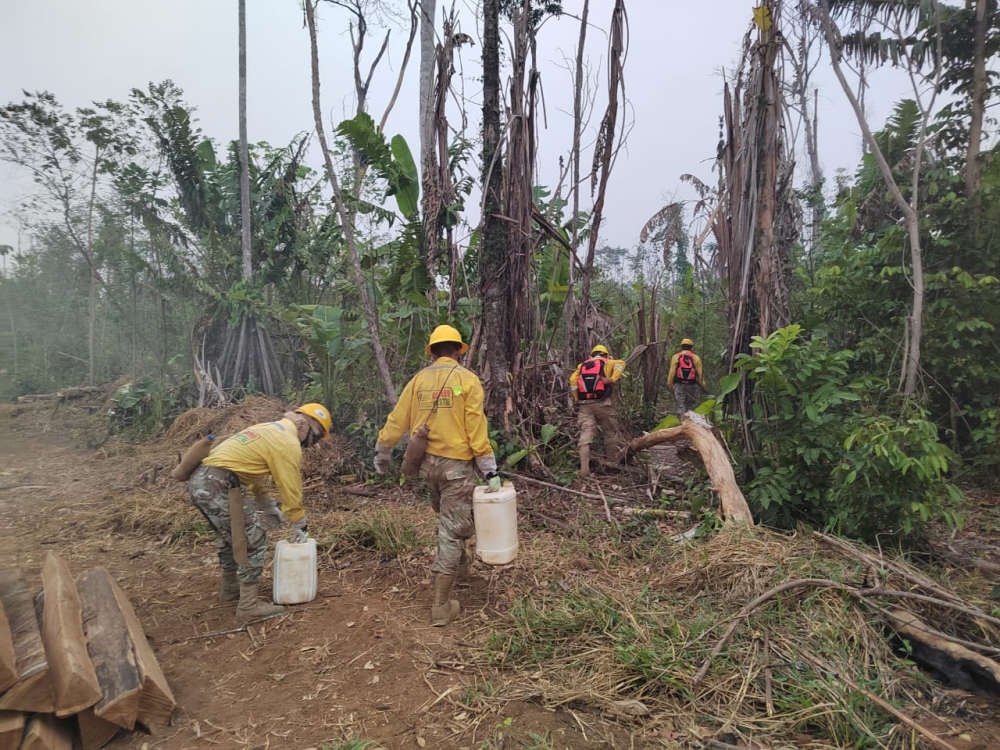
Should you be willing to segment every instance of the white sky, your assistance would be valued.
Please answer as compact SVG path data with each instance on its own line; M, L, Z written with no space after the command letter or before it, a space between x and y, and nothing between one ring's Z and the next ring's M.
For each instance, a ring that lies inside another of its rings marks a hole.
M0 0L0 102L21 100L21 89L51 91L68 107L84 106L95 100L124 99L131 88L170 78L185 91L186 100L197 108L202 129L219 142L237 136L237 0ZM624 77L635 127L610 179L602 239L612 245L634 245L644 222L671 196L692 197L678 177L689 172L714 185L712 170L722 103L721 67L732 68L751 18L752 0L627 0L631 37ZM312 130L308 37L299 0L248 0L248 111L250 140L283 145L298 133ZM538 37L538 48L548 127L540 136L538 183L555 185L558 157L566 153L571 139L572 83L563 58L573 58L580 25L572 18L547 20ZM825 64L818 73L821 158L829 181L838 168L854 169L860 154L860 129L832 73ZM324 105L332 123L352 108L353 89L346 12L324 4L321 8L320 47ZM476 0L458 0L462 30L478 41L475 47L462 49L471 137L478 136L481 64ZM405 84L387 126L387 134L402 133L417 153L417 81L419 54L416 44ZM880 125L896 100L909 94L908 84L897 71L880 71L873 76L868 102L871 123ZM371 110L378 121L392 89L405 42L405 32L394 31L387 56L392 69L384 64L370 91ZM0 244L16 244L17 233L7 213L30 186L0 166ZM612 0L592 0L587 49L593 66L604 65ZM591 144L604 107L602 96L584 144ZM583 0L563 0L565 11L578 16ZM375 53L379 31L373 28L368 52ZM606 89L606 74L601 66L596 79Z

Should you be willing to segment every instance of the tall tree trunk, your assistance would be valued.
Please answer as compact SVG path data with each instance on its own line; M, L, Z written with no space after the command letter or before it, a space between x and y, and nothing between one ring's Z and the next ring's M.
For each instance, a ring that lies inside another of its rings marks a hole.
M595 255L603 216L607 183L610 175L615 148L616 134L619 106L619 96L624 96L623 70L624 48L624 26L626 21L624 0L616 0L612 16L609 61L608 104L599 131L595 154L594 178L598 181L596 198L592 211L592 218L587 256L584 265L584 274L581 286L580 304L577 310L579 349L588 350L591 345L587 323L591 306L590 293Z
M489 370L487 414L510 434L510 391L506 333L508 326L509 271L507 264L509 229L503 218L503 159L500 149L501 118L500 113L499 0L483 0L483 149L482 153L483 183L483 230L481 248L481 291L484 302L484 339Z
M245 281L252 278L250 203L246 98L246 0L239 0L239 144L241 223L242 276Z
M571 152L572 228L571 248L569 255L569 279L563 319L566 330L564 353L564 364L568 369L572 369L578 356L584 356L584 352L578 351L578 338L574 334L576 316L574 301L574 290L576 271L576 253L579 246L579 202L581 184L580 169L581 136L582 122L582 103L584 79L583 67L589 12L589 0L584 0L575 66L573 139Z
M841 51L837 45L837 37L831 17L828 0L818 0L822 24L835 74L854 111L865 141L878 166L882 178L896 206L903 215L910 244L914 299L910 317L910 326L906 350L905 375L903 389L903 395L913 395L916 390L920 364L924 294L923 264L918 215L914 206L906 201L893 175L892 170L874 137L869 127L860 103L849 85L841 66ZM914 183L918 178L925 128L922 128L918 141L917 161L914 170ZM913 201L917 200L916 190L914 190Z
M966 159L966 194L971 200L979 188L980 174L978 159L981 148L987 86L985 45L986 47L987 7L987 0L975 0L974 58L973 63L973 76L971 96L971 119L969 129L969 141Z
M438 166L436 153L434 92L436 59L435 26L436 0L420 0L420 58L419 81L419 129L421 161L423 217L423 249L428 275L432 280L435 275L435 260L438 253L437 241L438 237L437 227L439 204L439 193Z
M312 90L312 104L316 133L324 159L328 178L348 249L349 259L369 330L377 365L385 387L388 400L394 407L397 398L386 356L380 337L377 318L360 263L352 224L345 205L327 141L322 116L317 32L315 18L315 4L319 0L306 0L305 6L310 42Z
M88 303L88 385L95 385L95 328L97 313L97 290L99 277L93 253L93 217L96 200L97 179L101 158L101 150L99 146L95 150L87 217L87 234L86 238L87 248L86 256L89 260L90 270L90 277Z

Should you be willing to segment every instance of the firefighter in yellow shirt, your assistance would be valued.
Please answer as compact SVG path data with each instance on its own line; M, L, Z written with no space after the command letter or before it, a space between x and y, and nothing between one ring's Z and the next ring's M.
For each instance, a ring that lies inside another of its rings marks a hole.
M614 395L614 386L626 372L624 360L611 359L608 349L601 344L592 349L591 358L578 365L569 380L574 399L579 403L578 418L579 433L578 446L580 461L580 477L590 476L590 446L599 427L603 433L608 457L615 461L619 450L619 432Z
M681 351L673 355L670 363L667 382L668 388L672 388L678 414L682 419L687 412L696 408L699 396L699 388L704 391L705 385L702 361L698 355L694 353L694 342L686 338L681 341Z
M407 431L412 433L425 424L429 427L426 452L419 473L429 487L432 505L439 514L438 548L432 568L435 575L431 622L435 626L446 626L460 611L459 602L450 595L457 576L467 576L470 563L466 542L474 532L472 501L474 486L473 461L489 483L490 492L499 490L501 482L488 433L487 420L483 410L484 392L478 376L458 364L457 358L469 350L458 331L449 325L437 326L430 338L425 352L434 360L407 383L378 437L374 467L379 474L385 474L391 466L391 451Z
M301 406L275 422L256 424L226 439L212 449L189 479L188 488L193 502L215 531L219 558L223 573L221 599L225 602L238 600L237 617L243 621L280 614L285 608L258 598L258 583L262 573L266 549L266 532L259 522L255 505L244 502L247 563L237 562L234 555L230 507L230 489L246 487L259 501L267 496L262 481L269 475L273 478L281 499L281 511L272 511L292 525L292 543L304 542L307 536L307 519L302 503L302 482L300 470L303 449L329 438L332 421L328 410L322 405L313 403Z

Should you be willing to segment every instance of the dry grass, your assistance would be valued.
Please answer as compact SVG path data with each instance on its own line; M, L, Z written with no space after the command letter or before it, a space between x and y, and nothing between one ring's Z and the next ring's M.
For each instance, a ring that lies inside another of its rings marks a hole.
M725 528L704 542L655 550L647 559L604 567L614 540L585 540L592 569L574 574L565 563L580 568L581 559L564 543L531 539L510 585L512 605L497 612L498 619L478 635L483 668L502 670L504 683L494 687L496 700L540 698L549 706L589 706L612 715L628 714L635 706L620 701L641 701L645 724L683 732L689 737L734 735L754 747L795 737L795 747L921 748L908 730L836 676L842 675L898 705L930 705L942 690L895 650L875 607L901 601L874 597L869 606L837 590L804 587L778 595L748 616L697 687L694 677L723 631L750 600L791 579L821 578L865 588L875 583L855 558L820 544L808 535L783 535L761 529ZM909 607L942 630L984 644L997 643L997 628L947 607L908 600ZM899 574L890 572L883 585L904 591L916 588ZM913 715L919 722L928 715L916 710ZM919 572L900 562L900 570Z

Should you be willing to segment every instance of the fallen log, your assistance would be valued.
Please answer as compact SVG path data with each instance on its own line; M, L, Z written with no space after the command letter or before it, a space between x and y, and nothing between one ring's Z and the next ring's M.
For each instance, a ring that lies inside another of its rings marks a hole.
M631 441L625 453L625 458L659 444L681 440L690 440L701 456L713 488L720 498L722 519L728 522L744 522L752 525L754 521L746 500L736 481L728 455L724 447L712 432L712 427L706 418L693 412L688 412L680 426L652 432Z
M3 605L0 600L0 693L16 684L18 680L16 658L11 631Z
M886 612L890 627L901 637L909 642L913 658L920 665L942 676L952 686L971 692L980 694L992 692L1000 695L1000 664L986 656L977 653L955 642L944 634L930 627L911 612L900 609L891 609Z
M118 606L125 619L142 681L142 690L137 719L147 727L166 724L169 720L176 704L166 679L147 640L141 624L127 596L116 581L110 580Z
M65 401L79 399L89 395L93 395L100 394L103 389L98 386L82 386L80 387L63 389L54 393L42 394L31 394L19 396L17 400L18 403L27 403L39 401L49 401L56 400Z
M93 708L94 718L112 723L129 730L133 730L138 715L142 686L134 649L125 617L118 607L110 573L104 567L95 567L79 574L76 581L82 607L82 619L88 654L95 670L100 689L101 697Z
M57 716L62 717L73 715L97 703L102 697L95 669L89 657L85 636L83 631L81 602L72 576L66 562L53 552L48 552L42 571L44 606L42 622L42 639L51 674Z
M0 750L18 750L21 744L25 721L24 714L20 712L10 711L0 711Z
M83 750L98 750L113 740L121 730L120 726L97 717L92 708L85 710L76 716Z
M6 613L16 657L17 683L0 696L0 711L51 712L55 709L48 664L40 635L39 622L35 607L34 594L29 588L21 571L17 569L0 570L0 600Z
M20 750L72 750L73 740L72 723L68 720L58 718L51 714L40 714L30 720Z

